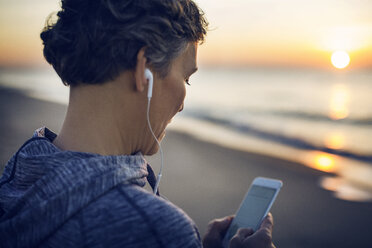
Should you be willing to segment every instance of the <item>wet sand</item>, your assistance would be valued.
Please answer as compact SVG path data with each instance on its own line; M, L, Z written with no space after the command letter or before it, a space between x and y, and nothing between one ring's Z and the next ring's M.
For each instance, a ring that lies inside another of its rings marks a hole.
M162 181L160 185L160 192L190 215L198 225L202 235L205 231L207 224L211 219L232 214L236 211L251 181L258 176L278 178L284 181L284 186L272 209L275 223L273 238L277 247L291 248L324 247L371 247L372 213L372 203L350 202L333 198L332 193L318 187L321 178L329 174L313 170L292 162L252 153L243 152L225 148L212 144L200 141L190 136L178 132L168 131L163 144L165 163ZM4 165L10 157L32 134L35 129L44 125L58 133L61 126L66 109L63 105L37 100L27 97L15 90L0 88L0 154L1 172ZM155 156L148 159L157 173L159 167L159 156Z

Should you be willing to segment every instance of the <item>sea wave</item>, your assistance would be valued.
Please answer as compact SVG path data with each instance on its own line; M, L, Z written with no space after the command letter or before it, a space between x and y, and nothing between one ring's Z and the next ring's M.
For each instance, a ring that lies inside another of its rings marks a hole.
M363 126L368 126L372 125L372 117L368 116L369 117L349 117L340 119L336 119L332 118L328 115L319 113L313 113L297 111L287 111L289 110L284 111L278 110L280 111L268 111L262 112L254 111L258 114L276 116L286 117L313 121L320 121L336 123Z
M322 146L312 143L311 141L292 136L290 136L275 132L266 130L257 126L246 123L242 123L231 119L223 118L201 111L185 111L184 115L188 117L194 118L227 128L236 132L266 140L299 149L306 150L320 151L335 155L368 163L372 165L372 154L360 154L354 151L343 149L335 149L324 146ZM349 123L363 123L364 126L366 122L361 120L348 120ZM297 114L297 116L305 116L310 119L312 115L307 115ZM321 119L327 120L325 116L318 115L318 118ZM294 116L294 113L290 114Z

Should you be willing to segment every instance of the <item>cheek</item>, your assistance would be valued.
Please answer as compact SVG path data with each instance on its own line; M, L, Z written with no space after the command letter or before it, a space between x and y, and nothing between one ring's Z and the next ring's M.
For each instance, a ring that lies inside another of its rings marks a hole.
M182 106L184 102L184 100L186 96L186 90L185 85L182 80L182 84L178 84L177 90L176 88L175 93L174 95L176 96L175 103L176 101L176 106L174 107L178 108L175 110L178 112Z
M186 90L185 85L182 79L176 78L172 78L174 79L170 81L168 85L167 96L167 103L169 107L168 109L172 112L170 113L172 116L178 112L182 106L186 95Z
M158 99L163 110L162 113L162 118L164 121L168 121L181 110L186 94L186 90L185 85L183 79L178 76L176 77L168 77L163 83L163 88L160 95Z
M180 98L179 96L180 101L180 105L182 105L186 96L186 90L185 85L183 82L180 90Z

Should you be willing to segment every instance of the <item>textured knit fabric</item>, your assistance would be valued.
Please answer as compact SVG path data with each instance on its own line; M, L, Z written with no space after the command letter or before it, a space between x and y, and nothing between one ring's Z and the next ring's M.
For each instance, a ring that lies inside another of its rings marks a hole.
M106 156L90 153L63 151L54 146L52 142L56 135L45 127L36 131L33 138L27 141L9 161L0 180L0 247L201 247L200 237L193 221L181 210L171 203L143 189L148 175L147 164L141 153L128 156Z

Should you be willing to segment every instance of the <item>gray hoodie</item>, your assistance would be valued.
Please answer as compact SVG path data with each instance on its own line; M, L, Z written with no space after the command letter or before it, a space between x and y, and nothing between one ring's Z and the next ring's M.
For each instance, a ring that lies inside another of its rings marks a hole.
M0 247L201 247L200 237L194 222L180 209L171 203L143 189L148 175L148 166L143 156L139 154L128 156L104 156L96 154L59 150L52 142L56 135L47 128L41 128L36 131L32 139L28 140L10 160L7 164L0 180Z

